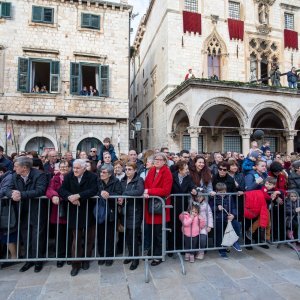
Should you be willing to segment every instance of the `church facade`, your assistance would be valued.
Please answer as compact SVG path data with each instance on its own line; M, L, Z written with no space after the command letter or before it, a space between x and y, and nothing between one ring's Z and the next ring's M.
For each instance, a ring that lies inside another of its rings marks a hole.
M270 139L273 151L291 152L300 148L298 130L300 130L300 98L297 89L288 89L286 75L280 77L280 87L271 87L272 66L277 66L282 75L293 67L299 68L298 35L300 28L300 3L296 0L213 0L209 1L199 0L174 0L170 1L152 0L149 5L149 9L141 22L136 36L131 59L130 116L133 125L138 119L142 124L142 130L136 134L131 143L141 150L150 146L157 147L168 146L173 152L185 148L201 151L247 151L253 131L258 127L265 131L265 139Z

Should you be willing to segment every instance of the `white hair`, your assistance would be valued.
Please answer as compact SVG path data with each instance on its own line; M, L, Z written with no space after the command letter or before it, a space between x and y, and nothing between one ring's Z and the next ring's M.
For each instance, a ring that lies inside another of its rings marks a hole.
M73 165L78 164L83 168L86 168L87 166L86 160L82 159L76 159L75 161L74 159Z

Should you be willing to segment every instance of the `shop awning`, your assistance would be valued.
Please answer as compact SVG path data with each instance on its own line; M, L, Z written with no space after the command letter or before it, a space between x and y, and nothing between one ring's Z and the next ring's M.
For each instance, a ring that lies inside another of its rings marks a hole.
M86 118L67 118L68 123L78 123L95 124L116 124L116 119L104 119Z
M20 121L31 122L55 122L56 120L56 118L55 117L37 116L27 116L17 115L19 116L13 115L8 115L8 120Z

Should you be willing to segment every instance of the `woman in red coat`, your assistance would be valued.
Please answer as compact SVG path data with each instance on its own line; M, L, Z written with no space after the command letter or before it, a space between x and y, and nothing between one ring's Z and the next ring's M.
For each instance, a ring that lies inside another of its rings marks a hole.
M172 174L167 165L167 156L163 153L156 153L154 156L154 167L151 168L147 175L145 179L145 184L144 197L147 199L152 196L156 196L164 198L170 196L173 180ZM148 199L145 205L145 220L146 224L150 224L153 228L153 237L152 246L153 256L162 256L162 215L158 214L153 215L149 213L148 208ZM166 222L170 222L170 209L166 209ZM163 261L154 259L150 265L154 266L158 265ZM170 204L170 199L166 199L166 204Z
M60 201L62 200L58 193L58 191L61 186L64 179L64 175L66 175L71 169L69 165L68 161L63 161L59 163L59 172L51 180L46 192L46 195L52 202L50 221L51 224L56 224L55 231L56 233L58 228L58 235L56 238L57 252L58 250L57 257L62 258L66 257L66 235L67 225L66 227L67 222L66 217L67 219L67 214L66 210L65 203ZM57 261L57 267L59 268L63 267L64 263L63 261ZM58 206L59 202L61 204Z

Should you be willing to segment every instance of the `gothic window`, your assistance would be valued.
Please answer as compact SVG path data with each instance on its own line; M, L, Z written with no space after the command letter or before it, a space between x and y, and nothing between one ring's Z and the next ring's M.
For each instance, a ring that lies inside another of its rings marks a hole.
M285 29L294 30L294 15L292 14L286 13L284 14L285 24Z
M220 43L216 37L213 37L209 43L208 46L207 50L208 54L208 78L210 78L215 75L219 78L220 78L220 59L222 51Z
M198 12L198 0L185 0L184 3L184 10L187 11L194 12Z
M240 3L232 1L229 1L229 18L234 19L235 19L239 20L240 18Z

